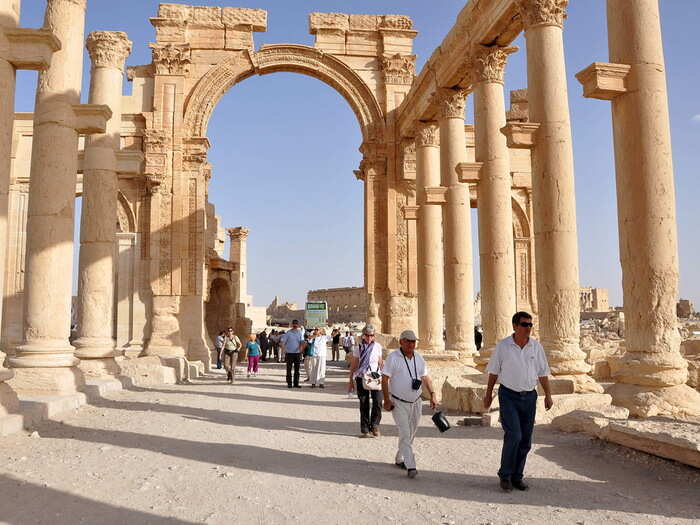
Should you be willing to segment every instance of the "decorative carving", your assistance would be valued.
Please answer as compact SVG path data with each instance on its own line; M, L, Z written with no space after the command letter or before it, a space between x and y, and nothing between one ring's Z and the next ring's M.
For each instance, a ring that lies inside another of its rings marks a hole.
M247 240L249 233L250 229L243 227L236 227L232 228L228 228L226 231L232 241L235 240L243 241Z
M176 75L186 74L189 70L191 62L191 50L188 42L183 44L150 44L152 51L152 61L155 68L155 73L161 75L171 74Z
M187 282L188 288L191 294L196 294L197 270L197 264L199 252L197 249L198 242L197 221L197 182L196 178L190 178L188 191L188 247Z
M386 15L382 17L380 25L380 29L403 30L412 30L413 26L413 22L411 18L407 16L399 15Z
M165 184L165 176L160 174L151 173L147 173L145 176L146 180L145 185L146 190L149 195L154 195L161 194L165 193L165 191L167 184Z
M480 46L476 46L473 62L474 72L474 82L478 82L503 83L504 74L508 56L519 49L516 47Z
M440 88L433 96L433 104L438 106L441 118L459 118L464 119L466 106L466 97L470 91L459 89L452 89Z
M318 30L325 31L347 32L349 29L349 17L347 14L337 13L325 13L315 12L309 14L309 30L310 34L317 34Z
M399 295L391 296L389 309L392 318L402 318L413 317L415 314L416 297L412 295L407 294L405 295Z
M354 14L349 15L350 29L352 31L356 30L371 31L375 31L378 29L381 18L382 17L374 15Z
M416 143L414 138L406 138L401 141L402 164L403 172L403 180L410 180L415 179L416 169Z
M415 74L415 65L416 55L402 55L398 53L392 56L385 56L381 58L381 69L384 74L385 84L409 85L412 84Z
M425 147L432 146L439 147L440 143L439 127L433 123L421 123L418 127L418 132L416 140L417 147Z
M132 42L127 38L127 34L123 32L111 31L94 31L89 34L86 43L86 47L89 53L92 63L92 67L99 67L119 69L121 72L124 68L126 58L130 55L132 48Z
M517 0L517 7L526 30L532 27L543 25L553 25L563 27L564 20L567 16L566 9L570 0Z
M408 227L407 222L404 216L404 209L408 204L408 199L406 194L399 188L396 195L396 235L395 239L396 253L396 275L397 285L399 290L408 290Z
M261 32L267 30L267 11L260 9L239 8L229 7L224 7L222 10L222 21L225 27L249 27L253 31Z
M145 154L154 154L152 153L162 154L166 153L166 149L168 141L166 133L164 130L152 129L145 129L143 132L143 145Z

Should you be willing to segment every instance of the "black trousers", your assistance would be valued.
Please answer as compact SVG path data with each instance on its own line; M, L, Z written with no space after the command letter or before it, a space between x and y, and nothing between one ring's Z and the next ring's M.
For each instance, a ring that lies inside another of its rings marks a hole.
M381 410L382 390L368 390L364 388L361 377L355 378L356 386L356 390L360 403L360 419L361 433L369 433L374 429L378 429L381 421ZM370 398L371 400L371 411L370 408Z
M504 432L504 440L501 459L501 465L497 475L502 479L509 479L515 481L522 480L527 456L531 448L532 438L536 411L537 395L536 389L522 394L511 390L501 385L498 391L500 419Z
M299 386L300 371L301 353L286 353L286 378L288 386ZM292 381L292 366L294 369L293 384Z

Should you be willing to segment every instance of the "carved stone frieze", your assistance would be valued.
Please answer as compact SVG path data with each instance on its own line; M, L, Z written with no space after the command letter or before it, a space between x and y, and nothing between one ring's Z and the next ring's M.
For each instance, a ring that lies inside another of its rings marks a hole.
M452 89L440 88L433 96L432 102L438 107L441 118L460 118L464 119L466 106L466 98L469 92L468 90L458 89Z
M566 9L570 0L517 0L517 4L518 10L526 30L532 27L543 25L553 25L562 27L567 14Z
M410 180L415 179L416 171L416 141L412 138L406 138L401 140L401 153L402 157L403 179L405 180Z
M94 31L87 36L86 47L89 53L93 67L102 67L123 70L126 58L130 55L132 48L132 42L127 38L127 34L123 32L111 31Z
M412 84L416 69L415 67L416 55L406 55L396 54L392 56L385 56L381 58L381 69L383 73L386 84L407 85Z
M152 173L145 173L145 189L149 195L154 195L164 193L167 188L166 180L166 176L162 174Z
M167 74L180 75L185 74L189 71L189 67L191 63L191 50L188 43L182 44L150 44L152 51L152 60L156 74Z
M503 83L506 63L509 55L517 51L518 47L480 46L476 46L474 51L473 66L473 82Z
M400 187L397 191L395 208L396 212L396 234L395 238L396 256L396 275L397 285L400 290L408 290L408 226L404 214L404 209L408 204L408 198L405 192Z
M434 146L439 147L440 143L439 128L436 123L421 123L418 127L416 142L417 147L421 147Z
M407 16L401 15L386 15L382 17L380 25L380 29L403 30L413 30L413 22L411 18Z
M391 296L389 303L389 309L392 318L401 318L412 317L415 315L417 299L414 295L397 295Z
M168 140L166 132L164 130L152 129L145 129L143 132L143 146L145 154L164 154L168 145Z

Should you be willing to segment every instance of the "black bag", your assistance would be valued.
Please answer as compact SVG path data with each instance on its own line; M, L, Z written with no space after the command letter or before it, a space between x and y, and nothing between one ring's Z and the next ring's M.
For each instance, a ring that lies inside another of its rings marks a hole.
M436 411L432 417L432 420L440 432L443 433L451 428L450 424L445 416L442 411Z

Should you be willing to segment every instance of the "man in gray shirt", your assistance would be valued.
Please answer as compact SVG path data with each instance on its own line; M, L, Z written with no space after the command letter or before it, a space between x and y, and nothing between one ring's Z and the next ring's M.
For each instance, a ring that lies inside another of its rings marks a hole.
M286 377L288 388L301 388L299 384L301 352L300 346L304 339L304 333L299 324L299 320L292 320L292 328L283 335L280 341L284 348L286 360ZM292 367L294 367L294 374L292 383Z

